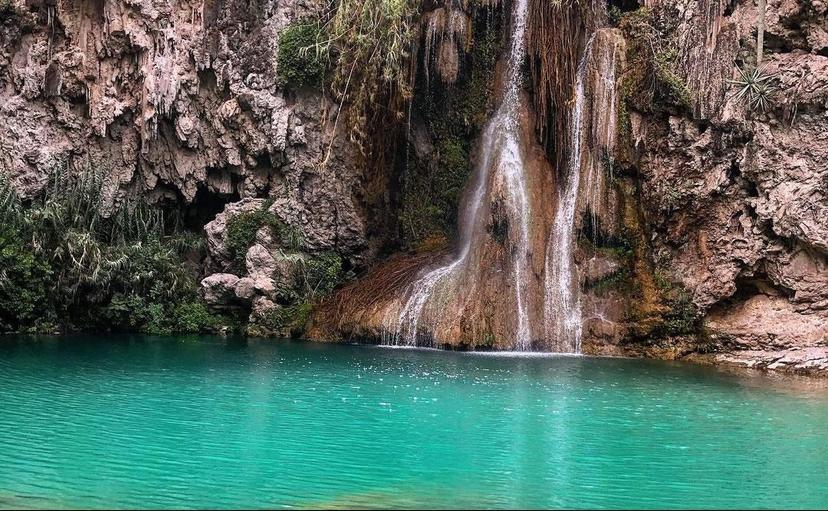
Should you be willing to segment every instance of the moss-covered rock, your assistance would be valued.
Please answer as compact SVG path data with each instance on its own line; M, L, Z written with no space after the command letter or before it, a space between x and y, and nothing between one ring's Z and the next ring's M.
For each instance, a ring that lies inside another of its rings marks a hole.
M322 43L325 39L319 20L309 19L303 19L287 27L280 33L279 38L277 62L277 75L282 85L295 88L320 86L329 62L327 46Z
M627 41L626 69L621 81L622 104L619 110L619 134L622 140L629 136L629 109L647 113L679 113L687 111L691 108L691 96L688 87L675 71L678 52L674 39L675 23L662 12L646 8L642 8L625 14L620 18L619 25Z
M434 147L425 154L418 154L417 147L410 143L404 155L404 166L399 203L399 235L401 244L407 248L423 248L425 241L451 238L456 228L458 207L463 190L471 171L472 154L479 132L486 120L493 91L494 68L502 47L500 22L486 16L487 10L482 9L474 21L475 39L471 46L471 51L461 63L460 77L454 84L446 85L437 80L427 80L423 72L418 76L413 106L414 116L422 121Z

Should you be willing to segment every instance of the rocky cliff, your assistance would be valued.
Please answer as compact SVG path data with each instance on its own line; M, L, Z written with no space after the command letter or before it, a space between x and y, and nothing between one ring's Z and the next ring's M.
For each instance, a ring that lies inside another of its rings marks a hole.
M710 349L726 353L707 357L763 367L826 368L828 323L828 105L828 5L823 2L772 0L766 5L764 62L758 67L770 82L766 105L752 108L739 94L745 80L737 71L755 66L757 21L759 17L754 2L698 1L650 2L653 10L679 22L670 36L675 40L677 71L690 93L688 108L680 115L656 115L632 111L629 138L631 160L639 185L639 200L650 242L652 262L687 291L702 318L701 333Z
M315 2L107 1L5 1L0 16L0 75L3 128L0 132L0 163L24 200L40 192L54 167L95 166L105 168L106 208L130 193L140 193L156 201L176 202L190 210L197 221L208 221L227 204L244 198L271 197L280 219L302 230L311 249L334 248L355 254L368 248L360 166L347 137L333 137L335 107L319 90L286 88L277 69L278 35L294 21L316 14L322 6Z
M321 16L326 6L314 1L160 0L0 0L0 168L24 202L38 195L56 169L101 169L104 212L137 195L182 213L188 228L205 234L208 256L199 262L204 296L215 307L241 307L261 334L285 329L267 327L274 311L298 306L291 286L297 272L330 285L330 273L371 270L368 291L379 293L388 279L377 278L377 269L417 271L397 255L385 266L373 265L391 252L414 251L421 264L452 237L461 189L475 154L474 143L491 104L494 59L502 46L509 9L497 2L424 3L418 7L412 107L398 123L408 139L385 158L379 173L337 114L342 106L324 86L288 80L291 70L279 69L280 41L292 25ZM565 106L574 95L574 67L585 52L590 31L604 30L594 43L621 53L611 86L600 62L588 94L592 100L613 86L618 92L617 117L609 120L596 108L594 131L612 125L613 141L590 139L608 155L594 154L592 182L601 192L579 201L577 267L584 294L584 352L695 358L762 367L828 372L828 4L817 0L767 0L761 77L769 77L760 105L752 105L740 85L756 66L757 5L751 0L613 0L607 3L581 1L543 18L545 4L530 2L530 94L539 114L532 122L559 177L566 153L557 134L566 132ZM315 337L381 334L370 326L338 318L312 322ZM556 41L543 39L540 20L561 22L562 29L549 37L565 37L573 55L542 53ZM321 309L328 318L343 311L342 295ZM229 226L252 228L241 245ZM289 323L298 334L303 330L294 316Z

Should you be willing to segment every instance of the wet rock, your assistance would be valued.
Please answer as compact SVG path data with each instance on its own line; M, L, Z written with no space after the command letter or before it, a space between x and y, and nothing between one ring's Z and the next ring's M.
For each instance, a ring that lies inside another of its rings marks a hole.
M828 375L828 347L805 347L776 351L772 351L767 349L738 351L715 356L715 362L757 369L764 369L777 370L818 375Z

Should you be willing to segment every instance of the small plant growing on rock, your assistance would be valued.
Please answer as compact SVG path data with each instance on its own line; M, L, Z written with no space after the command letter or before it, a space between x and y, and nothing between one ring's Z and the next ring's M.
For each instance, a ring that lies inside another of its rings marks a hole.
M239 213L228 220L227 225L227 247L234 259L235 272L244 273L245 261L248 249L254 244L257 233L262 227L268 227L279 240L282 246L291 250L296 250L302 245L302 237L298 230L282 222L276 215L269 211L272 201L266 201L261 208L255 211Z
M668 16L662 12L643 8L625 15L620 19L619 27L624 33L628 43L626 56L628 65L620 80L622 96L626 105L619 109L619 117L628 115L627 106L642 112L675 112L689 109L692 103L690 91L684 81L674 70L678 56L678 50L674 45L672 34L673 27L664 19ZM625 119L620 119L622 129L625 129Z
M764 67L757 67L750 70L739 68L740 77L735 80L731 80L730 83L738 88L733 97L738 101L742 101L751 112L759 111L764 112L768 109L770 102L770 98L775 91L774 76L765 72Z

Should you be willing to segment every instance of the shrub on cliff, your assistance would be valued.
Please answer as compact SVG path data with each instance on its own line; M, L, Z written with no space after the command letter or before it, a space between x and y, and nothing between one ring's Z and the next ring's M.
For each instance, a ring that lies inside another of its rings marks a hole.
M678 51L672 38L674 30L673 22L664 12L644 8L626 14L621 18L619 26L627 40L627 69L621 79L621 91L625 101L623 107L629 106L643 112L675 112L690 109L691 99L689 90L684 82L674 71ZM626 112L626 107L619 114Z
M279 39L277 61L277 74L283 85L297 88L304 87L316 87L320 86L329 61L327 47L322 44L323 37L319 21L304 20L287 27L280 33Z
M278 239L282 246L290 250L297 250L302 243L301 235L298 230L282 222L276 215L269 211L272 201L265 201L258 210L240 213L230 218L227 222L226 246L234 261L234 272L241 274L245 273L245 260L248 249L254 244L258 231L263 227L269 228L273 236Z

